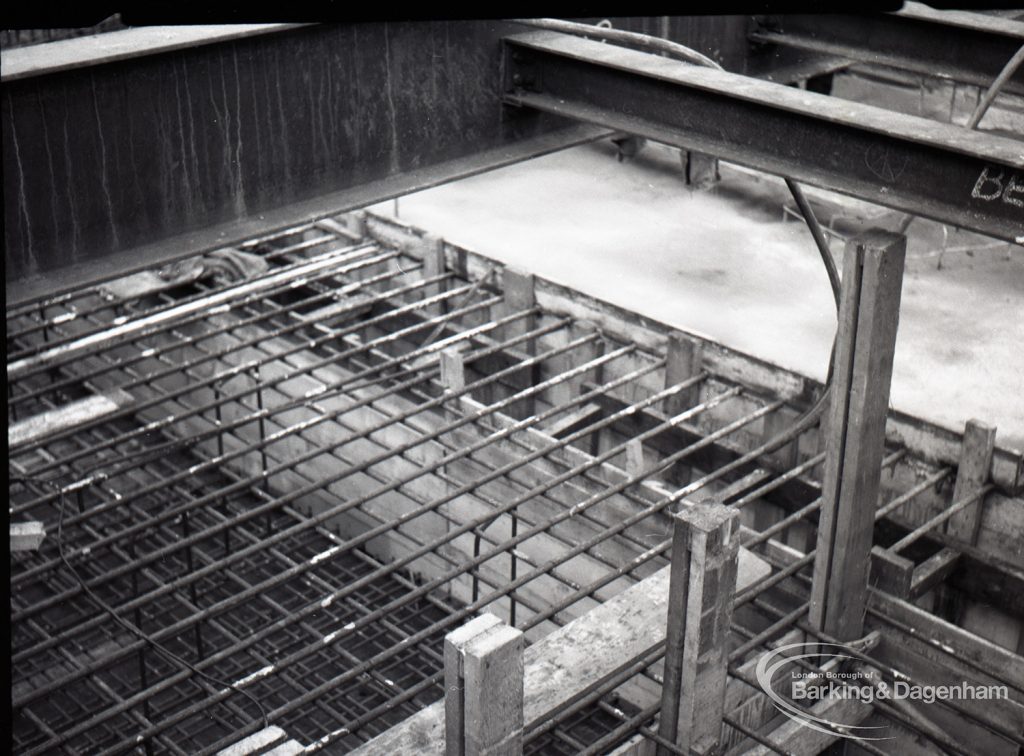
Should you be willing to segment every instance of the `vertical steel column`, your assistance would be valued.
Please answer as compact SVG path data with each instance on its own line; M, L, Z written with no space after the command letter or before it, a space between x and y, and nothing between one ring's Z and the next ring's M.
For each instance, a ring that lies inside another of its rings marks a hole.
M524 633L506 625L493 615L485 613L445 636L444 646L445 720L446 756L512 756L523 752L523 667Z
M711 753L719 743L724 712L728 654L728 639L737 574L739 546L739 512L718 503L685 503L681 511L673 515L674 521L666 643L659 735L677 744L684 751ZM667 756L667 750L659 747L658 756Z
M886 231L872 230L849 240L845 251L834 376L826 442L826 457L810 609L812 625L844 642L862 636L873 529L881 472L881 466L905 256L906 237Z

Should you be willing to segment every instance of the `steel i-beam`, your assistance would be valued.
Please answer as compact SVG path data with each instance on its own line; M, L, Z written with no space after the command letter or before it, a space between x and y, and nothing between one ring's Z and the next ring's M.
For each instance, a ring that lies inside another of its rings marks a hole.
M918 73L986 87L997 77L1006 63L1024 43L1024 22L977 13L934 10L918 3L906 3L903 9L896 14L807 15L797 14L759 18L757 28L749 34L750 41L841 57L861 62L884 65ZM1007 80L1003 90L1018 94L1024 93L1024 68Z
M506 37L508 84L504 102L605 126L718 157L1020 244L1024 244L1024 144L1009 139L792 88L559 33L537 32Z

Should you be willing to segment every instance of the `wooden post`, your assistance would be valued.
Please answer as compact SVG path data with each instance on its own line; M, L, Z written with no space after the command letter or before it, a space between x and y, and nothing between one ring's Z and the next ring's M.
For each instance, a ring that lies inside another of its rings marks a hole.
M518 312L532 309L536 306L535 291L535 276L513 267L506 266L503 276L504 314L509 315ZM530 315L518 319L504 327L502 337L507 340L535 329L535 315ZM530 396L509 410L516 417L528 417L534 414L535 400ZM517 371L516 375L522 375L522 384L524 388L536 384L539 372L535 366L523 371ZM530 339L515 348L531 356L536 355L536 345L534 339Z
M799 416L798 412L784 405L774 412L766 416L763 435L764 442L768 442L784 432L794 425ZM796 466L798 459L799 436L778 449L766 455L766 459L776 470L787 471Z
M643 444L639 439L634 438L627 442L626 447L626 471L629 476L632 477L642 474L645 467L644 461Z
M465 374L465 366L462 352L459 347L454 346L442 350L440 357L440 382L447 390L458 391L466 385Z
M724 709L728 654L728 638L736 581L739 547L739 511L717 503L686 504L674 517L674 526L663 686L659 734L677 744L683 751L712 752L719 743ZM659 756L668 752L659 748Z
M965 427L951 504L958 502L977 492L989 479L994 449L996 429L972 418ZM960 621L963 608L955 593L940 583L955 567L958 560L958 553L950 547L945 547L936 554L920 569L919 576L923 586L937 585L935 613L956 624ZM973 504L949 518L944 525L947 534L971 545L976 543L981 523L983 497Z
M824 478L811 599L810 618L815 627L845 642L861 637L867 597L867 582L884 447L884 436L898 321L906 242L905 236L875 229L849 240L845 251L836 358L829 415Z
M988 480L991 468L995 441L996 429L972 418L966 423L955 484L951 502L955 503L978 491ZM981 523L982 501L980 500L973 505L961 511L949 518L946 523L946 533L971 545L976 543L979 528Z
M535 293L535 279L534 275L517 268L507 266L504 270L503 282L505 314L510 315L517 312L534 308L536 304ZM522 318L504 327L504 338L512 338L533 329L533 316ZM532 339L527 345L521 348L531 353Z
M522 632L506 625L493 615L484 613L446 636L444 646L445 697L445 756L489 756L521 754L523 729L523 664L524 636Z
M887 549L876 546L871 549L871 562L870 581L872 585L892 595L905 599L910 596L915 570L914 562Z
M668 337L666 356L667 360L665 382L666 389L686 380L701 372L702 344L694 339L680 332L671 332ZM669 416L674 416L699 403L699 383L665 399L665 410Z
M419 240L418 245L423 265L422 274L423 279L431 278L443 274L446 268L443 239L439 236L427 233ZM423 287L423 297L431 297L443 292L446 288L446 282L443 281ZM425 313L432 315L438 315L447 312L447 301L427 306Z
M550 402L554 405L566 404L587 390L583 385L588 382L598 384L602 383L603 366L599 366L553 386L547 393ZM604 346L602 338L598 338L550 359L553 369L558 372L565 372L598 358L603 352ZM581 320L571 323L565 338L568 342L596 333L600 336L598 326L591 321Z

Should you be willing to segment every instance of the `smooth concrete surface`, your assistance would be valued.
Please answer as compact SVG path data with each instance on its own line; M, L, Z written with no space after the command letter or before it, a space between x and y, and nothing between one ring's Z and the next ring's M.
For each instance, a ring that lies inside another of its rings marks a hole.
M471 249L676 326L703 334L723 343L820 380L824 379L836 320L832 294L814 243L801 221L783 218L782 204L789 198L780 180L723 167L723 181L711 191L691 191L684 183L677 150L651 144L630 162L617 162L613 145L601 141L402 198L397 203L398 216ZM987 247L991 240L949 229L939 269L942 226L918 220L911 226L891 398L891 406L962 432L966 419L977 418L998 427L997 445L1024 448L1024 248L1003 244ZM824 221L847 233L871 226L895 227L899 214L818 191L810 194ZM832 241L834 258L841 264L843 241ZM396 202L384 202L374 210L394 213Z

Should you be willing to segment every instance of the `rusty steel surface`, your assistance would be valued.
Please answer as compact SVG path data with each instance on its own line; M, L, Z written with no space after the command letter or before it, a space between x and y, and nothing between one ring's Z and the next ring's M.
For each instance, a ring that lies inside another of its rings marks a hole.
M1024 150L1017 141L716 70L692 66L614 46L550 32L535 32L509 37L509 103L636 134L795 179L1017 243L1024 243Z
M1024 43L1024 21L965 12L935 11L917 3L907 3L903 11L895 14L871 14L795 15L760 17L750 36L750 40L770 47L793 48L815 53L836 55L862 62L892 66L905 70L985 87L993 81L1007 62ZM1005 86L1005 91L1019 94L1024 93L1024 71L1019 71Z
M308 25L176 49L174 44L127 59L102 58L18 79L5 76L0 106L3 134L6 295L18 302L106 276L194 254L346 209L361 206L595 138L600 131L582 132L551 113L582 117L561 107L519 108L502 105L505 73L500 39L524 28L508 22L483 20ZM986 219L1019 224L1023 171L996 159L987 173L967 155L951 176L942 148L917 139L897 149L887 129L854 129L856 140L835 120L813 117L821 102L793 92L762 97L757 105L744 92L758 83L735 76L726 87L736 93L695 109L705 134L691 144L716 148L719 128L748 127L714 154L778 172L803 155L826 164L801 178L869 199L1010 238ZM751 19L738 17L677 18L615 18L616 27L663 35L705 51L733 72L769 75L796 55L800 71L832 70L836 56L786 48L776 55L750 48L746 36ZM748 160L754 142L767 136L778 159ZM953 207L932 208L931 187L950 192ZM615 109L633 96L628 86L610 98ZM871 110L846 103L851 119ZM667 83L645 85L660 98ZM844 144L835 152L820 152L833 142ZM989 54L979 50L964 59L979 60ZM814 135L803 133L811 122L820 127ZM646 98L645 107L670 109ZM904 14L884 21L905 23Z
M4 82L2 99L5 243L8 282L225 223L258 217L265 211L515 143L566 124L500 105L500 37L523 27L496 21L438 21L434 22L316 25Z

